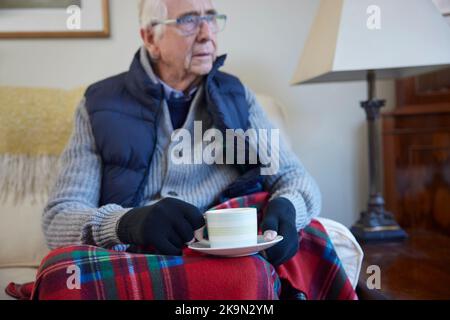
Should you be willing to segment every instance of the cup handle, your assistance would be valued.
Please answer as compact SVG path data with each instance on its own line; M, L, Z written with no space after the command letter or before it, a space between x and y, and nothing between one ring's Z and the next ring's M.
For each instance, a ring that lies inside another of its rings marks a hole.
M204 230L206 226L206 225L194 231L194 236L197 241L201 241L204 240L203 234L204 236Z

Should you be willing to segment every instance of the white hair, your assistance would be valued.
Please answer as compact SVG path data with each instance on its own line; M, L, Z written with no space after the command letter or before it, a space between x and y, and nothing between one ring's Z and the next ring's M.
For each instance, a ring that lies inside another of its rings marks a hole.
M165 0L139 0L139 13L140 25L142 29L146 29L151 27L152 20L163 20L168 18L168 12ZM153 27L157 38L161 36L164 30L164 25L158 25Z

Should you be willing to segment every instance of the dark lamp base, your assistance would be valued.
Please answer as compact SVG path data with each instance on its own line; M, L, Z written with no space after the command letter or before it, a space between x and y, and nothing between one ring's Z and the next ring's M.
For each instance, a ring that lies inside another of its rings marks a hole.
M374 212L368 213L364 211L361 215L361 219L351 228L351 231L358 241L362 242L389 241L401 241L407 238L407 234L398 224L393 218L391 214L387 212L381 214Z

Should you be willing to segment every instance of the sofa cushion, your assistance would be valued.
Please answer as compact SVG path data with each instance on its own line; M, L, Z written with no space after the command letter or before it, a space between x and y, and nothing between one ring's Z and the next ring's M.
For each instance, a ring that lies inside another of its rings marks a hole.
M41 198L33 201L29 196L16 205L11 197L0 205L1 224L0 225L0 258L0 267L37 267L48 251L41 228L41 218L45 201Z
M278 101L275 101L272 97L262 94L257 94L256 97L257 100L270 120L274 127L275 128L280 130L280 136L283 140L289 146L291 145L286 129L286 118L285 111L286 113L285 107L281 105Z
M14 282L18 284L21 284L29 282L34 281L37 272L37 268L0 268L0 300L13 300L15 299L9 296L5 293L6 286L11 282Z

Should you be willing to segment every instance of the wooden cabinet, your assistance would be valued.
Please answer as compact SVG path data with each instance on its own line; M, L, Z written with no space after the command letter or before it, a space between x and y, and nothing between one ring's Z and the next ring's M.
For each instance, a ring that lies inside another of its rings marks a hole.
M450 68L443 71L422 76L397 81L397 107L394 111L382 114L382 121L384 172L384 193L387 210L395 214L397 220L402 227L409 229L423 228L442 231L450 236Z

